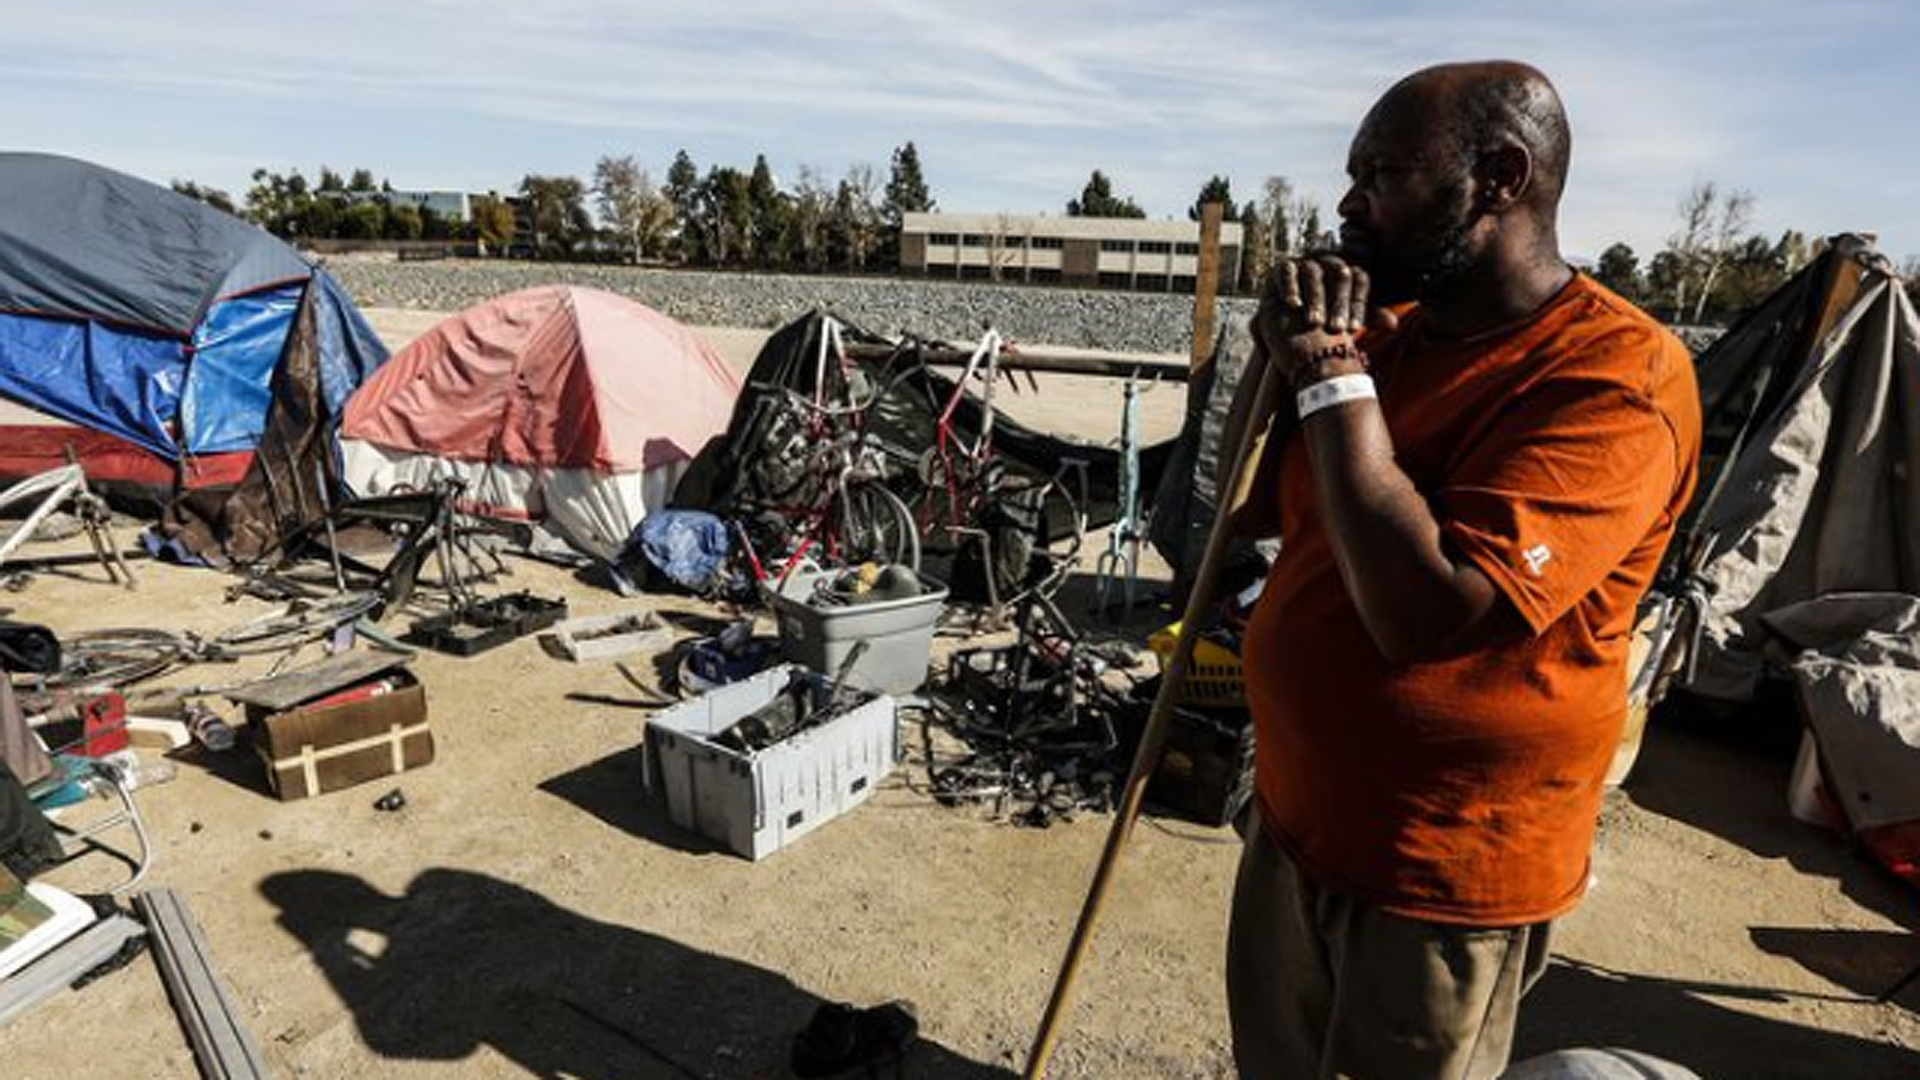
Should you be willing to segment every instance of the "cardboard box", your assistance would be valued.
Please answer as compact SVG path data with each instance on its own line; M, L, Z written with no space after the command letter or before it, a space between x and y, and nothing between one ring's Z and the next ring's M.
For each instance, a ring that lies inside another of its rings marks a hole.
M434 761L435 747L428 720L425 690L398 658L350 652L308 669L239 690L230 695L245 705L256 751L266 764L272 788L283 801L306 798L423 767Z

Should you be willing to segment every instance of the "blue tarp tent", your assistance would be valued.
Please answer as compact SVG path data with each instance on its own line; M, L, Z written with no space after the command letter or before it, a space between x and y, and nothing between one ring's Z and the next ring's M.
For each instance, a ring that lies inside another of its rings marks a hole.
M276 405L321 426L329 452L333 421L352 392L388 355L336 282L285 243L244 221L159 186L82 161L38 153L0 153L0 396L22 405L0 417L0 475L21 475L58 464L67 447L75 447L92 473L151 491L230 486L254 461ZM302 456L314 452L309 435L287 429ZM274 516L298 517L304 508L282 505ZM305 314L312 334L292 332ZM207 470L201 464L223 460L226 468Z

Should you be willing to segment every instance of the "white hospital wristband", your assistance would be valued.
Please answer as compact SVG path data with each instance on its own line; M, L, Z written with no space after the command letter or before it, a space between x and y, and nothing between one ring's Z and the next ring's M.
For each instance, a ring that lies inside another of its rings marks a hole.
M1297 393L1297 415L1303 420L1315 412L1352 401L1378 398L1374 382L1368 374L1347 374L1333 377L1310 385Z

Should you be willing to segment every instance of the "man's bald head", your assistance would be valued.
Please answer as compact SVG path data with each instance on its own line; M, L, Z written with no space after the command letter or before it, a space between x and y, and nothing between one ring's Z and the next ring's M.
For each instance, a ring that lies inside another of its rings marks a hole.
M1461 170L1470 169L1484 155L1511 144L1525 149L1532 162L1532 178L1523 200L1541 222L1552 221L1565 183L1570 157L1570 132L1562 102L1547 76L1529 65L1506 60L1438 65L1412 74L1393 87L1381 100L1375 110L1412 109L1428 118L1456 155Z

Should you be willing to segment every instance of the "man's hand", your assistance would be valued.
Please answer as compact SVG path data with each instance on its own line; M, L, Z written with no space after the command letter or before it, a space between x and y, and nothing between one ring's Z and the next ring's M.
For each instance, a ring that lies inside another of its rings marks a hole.
M1262 300L1251 325L1254 337L1290 383L1298 385L1309 361L1353 352L1352 336L1369 324L1386 329L1395 321L1389 313L1370 309L1370 283L1365 270L1331 254L1282 259L1270 271Z

